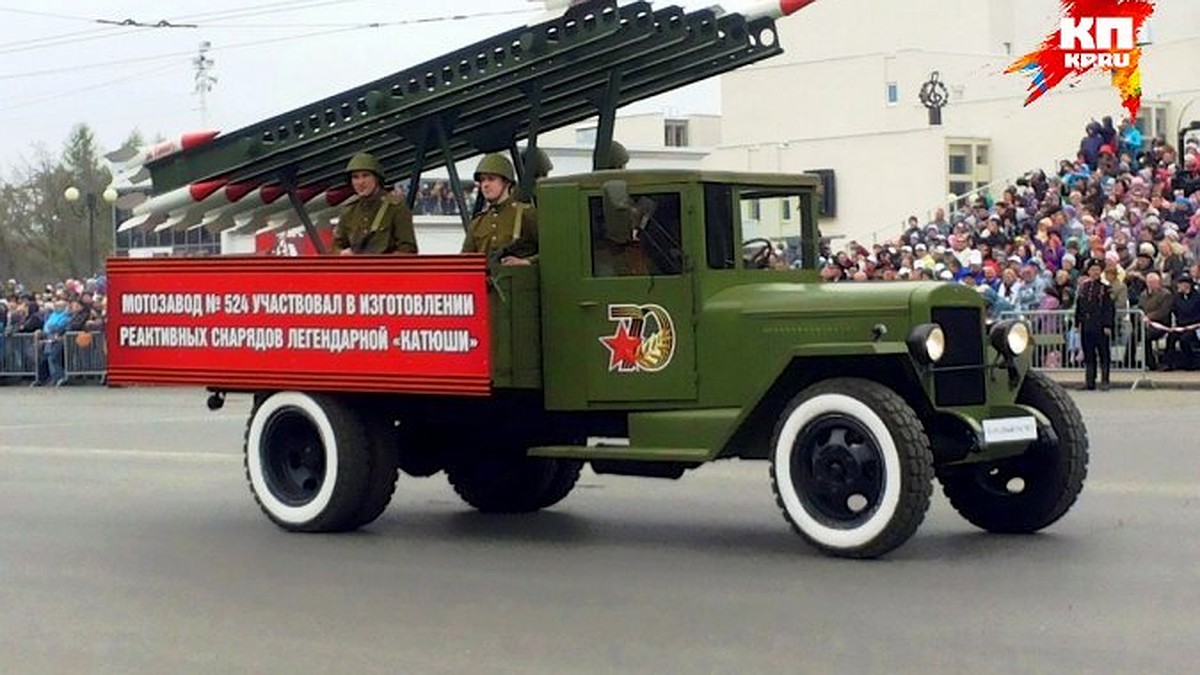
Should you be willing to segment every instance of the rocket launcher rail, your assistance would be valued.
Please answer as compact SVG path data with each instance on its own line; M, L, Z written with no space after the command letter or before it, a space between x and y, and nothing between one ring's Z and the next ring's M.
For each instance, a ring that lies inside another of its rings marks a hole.
M148 163L156 195L205 180L256 183L282 181L293 186L340 183L347 158L360 150L375 153L389 177L417 177L424 171L485 152L512 150L520 139L535 142L538 133L601 115L600 138L609 137L616 108L780 54L772 13L749 17L734 13L717 16L710 8L687 13L676 5L655 10L645 1L618 7L616 0L595 0L568 9L562 16L531 26L520 27L395 74L218 137L201 146L183 150Z

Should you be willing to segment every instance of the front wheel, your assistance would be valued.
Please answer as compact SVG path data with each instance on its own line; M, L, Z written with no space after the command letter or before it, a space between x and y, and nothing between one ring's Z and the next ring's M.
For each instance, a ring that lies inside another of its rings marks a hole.
M1041 435L1022 455L992 463L946 467L939 471L938 477L951 504L966 520L985 530L998 533L1032 533L1048 526L1060 518L1071 508L1081 491L1086 477L1088 460L1088 437L1079 410L1063 388L1044 374L1032 371L1027 374L1016 401L1038 410L1048 418L1054 433Z
M868 558L884 555L912 537L928 509L932 488L932 456L927 436L915 412L900 396L877 382L843 377L818 383L798 394L786 408L775 429L772 441L770 471L773 490L787 520L804 539L823 552L843 557Z
M267 517L284 529L295 531L326 532L355 529L363 523L365 514L361 510L369 485L370 465L368 441L358 416L335 397L297 392L278 392L265 397L254 408L247 427L244 451L246 475L254 497Z

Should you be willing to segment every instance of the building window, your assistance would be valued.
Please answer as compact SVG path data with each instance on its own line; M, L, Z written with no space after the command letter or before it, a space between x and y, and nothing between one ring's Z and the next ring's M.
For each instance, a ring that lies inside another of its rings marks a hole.
M781 209L782 219L786 221L790 221L792 217L792 205L790 199L782 199L781 202Z
M687 120L666 120L664 123L664 145L667 147L689 147L688 130L688 124Z
M990 156L990 144L987 140L965 139L953 139L947 146L947 185L949 194L954 195L958 204L971 203L967 199L979 194L984 194L984 188L991 183Z
M750 217L752 220L757 222L762 220L761 204L761 200L754 199L749 202L749 207Z
M899 98L898 84L895 82L888 82L886 85L886 100L888 105L891 106L897 105Z
M970 150L969 146L955 145L951 145L949 153L949 166L948 170L951 175L966 175L970 173L969 167L971 163Z
M1155 137L1167 139L1167 122L1165 106L1157 105L1144 105L1139 109L1137 119L1135 124L1146 140L1144 147L1148 147L1150 139Z

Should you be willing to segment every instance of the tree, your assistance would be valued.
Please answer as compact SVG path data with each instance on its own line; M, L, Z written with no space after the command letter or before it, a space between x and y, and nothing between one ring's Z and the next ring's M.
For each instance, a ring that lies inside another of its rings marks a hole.
M73 128L63 150L62 166L68 173L68 182L62 189L72 184L84 197L69 212L79 224L74 230L65 232L63 238L71 244L66 256L67 267L73 277L95 274L98 270L92 268L102 262L89 260L92 247L91 237L95 237L94 246L100 261L113 249L112 209L99 197L111 181L111 174L100 164L100 155L92 130L85 124L79 124ZM88 213L94 207L95 214ZM89 225L94 215L94 224Z

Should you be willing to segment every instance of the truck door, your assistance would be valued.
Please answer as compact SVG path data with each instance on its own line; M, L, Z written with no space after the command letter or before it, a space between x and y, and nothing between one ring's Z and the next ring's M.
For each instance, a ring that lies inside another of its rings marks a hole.
M590 265L577 289L573 310L578 323L573 333L586 382L586 397L589 402L618 401L686 400L697 397L692 275L685 269L682 220L685 214L682 194L672 190L639 189L637 193L627 193L623 183L606 186L604 194L588 197L590 233L584 252Z

